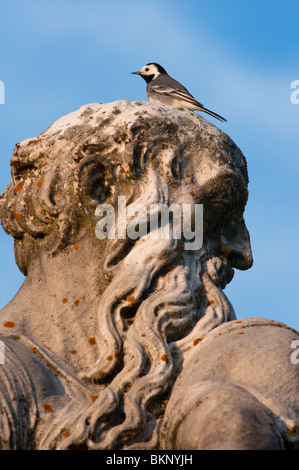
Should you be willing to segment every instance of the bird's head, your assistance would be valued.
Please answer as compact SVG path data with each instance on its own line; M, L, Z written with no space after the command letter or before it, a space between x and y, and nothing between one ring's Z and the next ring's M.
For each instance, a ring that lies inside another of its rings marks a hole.
M140 69L142 70L135 72L131 73L139 75L148 83L152 80L163 74L167 74L166 70L163 67L156 63L149 63Z

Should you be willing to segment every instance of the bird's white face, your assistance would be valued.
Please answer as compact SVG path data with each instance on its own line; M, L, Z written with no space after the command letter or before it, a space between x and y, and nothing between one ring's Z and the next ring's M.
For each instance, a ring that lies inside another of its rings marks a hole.
M154 79L160 75L160 74L159 70L158 70L156 65L152 64L148 65L146 65L140 70L140 74L146 76L154 75Z
M145 66L141 68L139 72L135 72L135 74L138 74L142 76L143 77L151 77L151 79L154 79L158 77L161 73L155 64L148 64L150 65L145 65Z

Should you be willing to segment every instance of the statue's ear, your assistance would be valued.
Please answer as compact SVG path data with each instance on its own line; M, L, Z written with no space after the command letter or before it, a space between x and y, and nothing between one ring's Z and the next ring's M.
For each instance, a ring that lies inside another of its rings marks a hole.
M77 174L77 184L75 190L77 194L79 204L89 215L93 214L94 216L95 208L100 204L111 199L112 193L115 186L115 169L111 162L104 157L99 153L89 153L79 163Z

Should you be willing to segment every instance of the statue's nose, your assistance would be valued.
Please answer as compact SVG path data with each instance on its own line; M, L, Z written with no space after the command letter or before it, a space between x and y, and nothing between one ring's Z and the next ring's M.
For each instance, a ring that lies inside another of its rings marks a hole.
M246 226L244 220L240 223L231 225L227 227L221 232L220 237L220 242L219 247L222 254L226 256L230 263L232 267L241 270L247 270L252 266L253 262L253 257L252 253L249 233Z

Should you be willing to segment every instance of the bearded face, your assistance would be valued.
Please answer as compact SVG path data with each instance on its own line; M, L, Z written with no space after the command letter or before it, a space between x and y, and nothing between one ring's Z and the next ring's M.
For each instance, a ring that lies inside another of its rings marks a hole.
M167 394L171 383L185 362L191 360L196 351L196 345L213 329L220 324L235 319L234 310L222 290L233 278L233 268L248 269L252 263L252 258L249 237L243 218L244 209L247 199L247 176L242 154L233 145L230 153L219 148L212 156L197 145L192 141L182 149L168 147L156 153L153 147L145 163L141 156L149 152L150 145L145 138L144 148L139 141L139 160L135 160L136 168L143 168L127 207L127 214L134 216L143 208L142 217L138 219L139 229L142 222L146 229L140 237L117 238L117 229L106 249L105 266L113 281L103 294L98 311L99 358L90 371L82 373L81 377L87 381L109 382L119 402L125 397L123 409L126 419L116 427L104 433L99 443L93 443L92 448L100 449L117 446L124 442L128 429L146 441L152 436L152 430L161 413L160 409L152 409L152 402ZM172 220L169 220L169 237L161 236L165 225L155 226L156 234L151 233L150 207L158 204L190 206L194 224L195 205L203 205L203 243L198 250L187 250L183 234L180 239L176 238ZM126 217L127 228L132 222L132 218ZM115 228L120 226L116 216Z
M80 372L80 379L89 384L101 384L100 396L88 411L77 417L77 425L72 422L74 433L62 443L66 449L78 438L85 440L90 448L123 448L137 441L155 444L156 432L163 415L161 404L171 392L172 385L185 362L191 360L197 345L206 334L220 324L235 318L234 310L222 290L233 278L233 268L248 269L252 263L249 237L243 218L247 195L248 179L245 158L232 141L216 128L191 112L148 105L121 102L117 109L111 105L96 105L87 113L80 114L89 121L75 126L66 128L65 122L54 124L32 144L25 144L16 150L13 162L15 185L6 191L2 204L2 220L7 231L16 237L22 271L26 273L29 265L25 248L38 235L45 249L56 255L68 245L76 232L87 219L96 227L99 220L99 203L113 207L115 236L99 242L94 229L93 238L100 244L99 263L109 281L100 299L96 318L98 358L90 369ZM151 225L150 214L162 205L179 207L181 215L188 208L190 225L195 229L200 221L203 236L197 249L190 249L190 238L182 228L179 238L174 216ZM10 214L19 213L25 198L30 217L16 217ZM120 196L126 199L126 218L124 222L118 203ZM138 207L145 210L138 222L132 225ZM26 182L28 162L33 159L30 181ZM133 228L142 236L122 236ZM87 422L91 423L82 438L82 424ZM202 217L198 221L196 208L203 207ZM40 213L41 203L45 210ZM139 232L142 225L147 229ZM40 191L39 180L43 185Z

